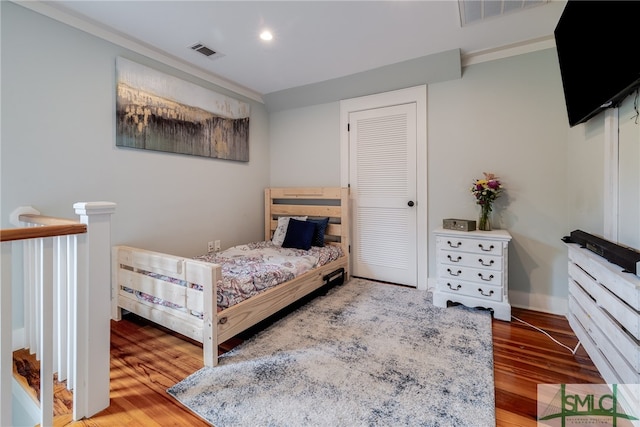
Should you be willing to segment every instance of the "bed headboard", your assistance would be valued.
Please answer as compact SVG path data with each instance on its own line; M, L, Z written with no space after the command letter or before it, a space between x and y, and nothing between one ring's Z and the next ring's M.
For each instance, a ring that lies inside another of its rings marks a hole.
M283 188L265 188L265 240L270 240L277 226L277 219L281 216L292 216L329 217L330 219L325 235L327 242L340 244L345 254L349 254L349 189L342 187L287 187Z

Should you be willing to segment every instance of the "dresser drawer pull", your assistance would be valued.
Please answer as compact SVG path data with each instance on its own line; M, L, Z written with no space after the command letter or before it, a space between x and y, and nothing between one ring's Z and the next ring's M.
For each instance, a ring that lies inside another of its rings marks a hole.
M455 288L449 283L447 283L447 285L450 289L454 291L458 291L461 287L461 286L459 283Z
M492 290L490 290L488 294L485 294L482 289L483 288L478 288L478 292L479 291L481 295L488 297L493 295L494 291Z
M457 259L454 260L451 255L447 255L447 258L452 262L460 262L462 258L461 256L458 256Z
M458 276L463 272L460 270L456 271L458 272L454 272L449 268L448 267L447 272L452 276Z
M447 244L452 248L459 248L462 244L462 242L458 241L457 244L454 245L450 242L452 241L447 241Z
M489 266L493 265L494 261L495 260L489 260L489 262L487 263L484 262L482 258L479 258L478 260L481 265L485 266Z
M488 278L485 278L482 273L478 273L478 276L482 279L480 280L487 281L492 281L494 277L495 276L491 274Z
M493 250L494 249L494 245L490 245L488 249L485 249L483 245L484 244L480 244L478 245L482 251L485 251L489 252Z

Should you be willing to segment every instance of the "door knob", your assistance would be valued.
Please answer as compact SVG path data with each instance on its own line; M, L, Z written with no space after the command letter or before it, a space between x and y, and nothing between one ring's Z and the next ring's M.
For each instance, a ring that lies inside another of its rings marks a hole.
M415 203L413 201L409 201L408 204L409 207L413 207Z

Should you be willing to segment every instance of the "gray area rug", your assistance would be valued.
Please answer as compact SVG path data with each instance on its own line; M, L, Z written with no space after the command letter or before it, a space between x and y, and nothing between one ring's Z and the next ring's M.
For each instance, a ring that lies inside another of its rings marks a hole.
M414 289L356 279L352 279L283 318L222 357L219 366L200 370L168 389L169 393L189 409L217 427L244 426L495 426L495 415L491 320L489 312L462 307L438 308L431 304L431 293Z

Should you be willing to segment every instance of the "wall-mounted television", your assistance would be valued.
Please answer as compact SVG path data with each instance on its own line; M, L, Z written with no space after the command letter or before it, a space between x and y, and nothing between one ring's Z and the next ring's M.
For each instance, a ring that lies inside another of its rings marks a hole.
M585 122L605 109L616 106L640 85L640 1L600 1L568 0L554 32L569 122L570 127Z

